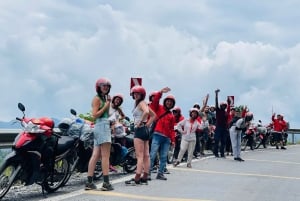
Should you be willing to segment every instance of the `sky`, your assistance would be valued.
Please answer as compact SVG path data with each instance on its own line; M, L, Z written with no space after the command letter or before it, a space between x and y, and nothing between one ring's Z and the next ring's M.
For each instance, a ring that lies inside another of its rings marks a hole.
M292 0L281 1L277 0L253 1L228 0L224 1L210 0L188 0L184 1L174 0L128 0L124 1L116 0L107 1L101 0L45 0L41 1L29 0L12 1L4 0L0 2L0 68L1 72L0 87L0 121L10 121L21 114L17 107L17 102L22 102L26 108L26 115L31 117L44 116L59 118L70 117L70 108L74 108L79 113L88 113L91 109L91 101L95 94L95 81L104 76L112 82L111 95L118 93L124 94L123 111L131 118L134 101L129 95L131 78L140 77L148 94L167 86L171 88L170 94L175 96L177 106L181 107L185 117L190 109L196 102L201 104L205 95L209 94L208 105L214 105L215 89L220 88L219 101L225 101L228 96L234 96L236 106L245 105L253 112L255 121L261 120L266 124L270 122L272 113L283 114L285 119L290 122L291 128L300 128L299 110L298 103L300 96L298 88L300 84L300 38L299 13L300 1Z

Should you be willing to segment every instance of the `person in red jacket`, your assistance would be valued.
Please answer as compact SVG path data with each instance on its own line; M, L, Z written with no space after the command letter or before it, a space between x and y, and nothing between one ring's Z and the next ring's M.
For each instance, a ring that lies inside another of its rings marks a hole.
M228 125L228 121L229 111L226 110L228 104L225 102L221 102L219 106L218 97L218 95L220 91L220 89L216 89L215 92L215 98L216 118L216 128L214 137L215 141L214 152L215 157L220 157L219 152L220 152L222 158L225 158L224 152L225 150L226 138L227 138L229 134ZM220 147L220 151L219 148L219 143L221 144Z
M155 159L159 150L159 170L156 179L167 180L163 173L166 166L167 160L167 156L171 143L173 147L175 143L175 130L174 132L175 119L171 111L175 104L175 97L172 95L167 95L163 101L163 105L159 103L163 93L168 93L171 89L166 87L160 91L156 93L152 99L151 103L149 103L150 108L155 112L158 119L152 136L151 151L150 155L151 163L151 169L153 168Z
M285 132L287 127L287 126L286 122L283 119L279 113L277 116L277 118L275 118L275 114L274 112L272 116L273 128L273 134L276 145L276 149L279 149L278 145L278 141L280 143L281 147L281 149L286 149L283 144L283 132Z

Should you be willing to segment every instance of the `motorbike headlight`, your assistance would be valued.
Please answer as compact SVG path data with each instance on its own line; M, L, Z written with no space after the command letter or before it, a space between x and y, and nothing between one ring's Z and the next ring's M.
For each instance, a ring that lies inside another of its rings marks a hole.
M40 129L39 125L37 125L31 122L29 122L26 126L24 130L26 131L24 132L33 133L43 133L46 131L41 129Z

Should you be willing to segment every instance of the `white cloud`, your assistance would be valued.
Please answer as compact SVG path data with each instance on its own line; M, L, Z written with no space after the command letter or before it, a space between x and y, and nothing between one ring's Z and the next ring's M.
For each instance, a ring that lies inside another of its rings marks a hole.
M266 4L240 3L231 4L227 2L218 5L215 1L188 1L184 3L177 1L138 1L131 0L125 3L117 1L86 1L82 2L64 1L44 1L29 7L29 2L22 1L17 4L6 2L0 2L0 26L4 28L0 35L0 60L1 70L0 91L6 96L0 100L1 109L0 120L11 120L18 114L16 107L18 101L24 102L30 115L62 117L67 116L71 107L82 113L89 111L92 98L94 94L94 82L101 76L110 78L112 82L112 93L123 93L125 97L124 108L129 117L134 103L129 95L129 82L131 77L143 77L143 84L149 92L169 85L177 99L177 104L182 107L185 114L195 102L201 102L205 94L210 93L209 105L214 104L214 89L221 88L220 98L224 100L227 95L235 95L236 104L248 105L255 113L256 119L269 120L272 108L277 112L284 113L293 127L300 126L300 122L297 118L299 111L297 105L299 80L296 76L299 72L300 56L299 30L285 24L273 10L279 9L282 4L272 4L272 10ZM282 14L286 18L297 15L295 9L287 10ZM249 6L250 12L240 12L245 10L245 5ZM294 3L296 8L297 2L288 1Z

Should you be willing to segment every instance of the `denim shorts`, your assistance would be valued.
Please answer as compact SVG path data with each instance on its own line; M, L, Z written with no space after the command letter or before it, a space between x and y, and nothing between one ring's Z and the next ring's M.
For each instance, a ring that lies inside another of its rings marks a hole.
M106 118L98 118L96 121L96 123L94 129L94 146L100 145L107 142L111 143L111 132L110 123L108 119Z

